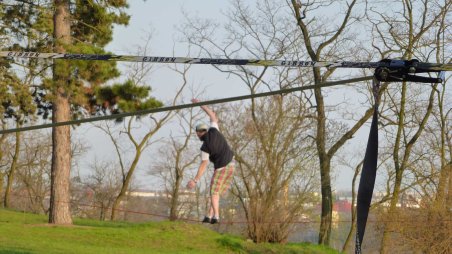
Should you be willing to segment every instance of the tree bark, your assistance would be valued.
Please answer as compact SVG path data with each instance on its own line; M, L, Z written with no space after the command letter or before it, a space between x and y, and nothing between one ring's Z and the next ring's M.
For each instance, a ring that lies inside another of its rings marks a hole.
M10 205L10 198L12 187L14 180L15 173L17 170L17 165L19 157L21 142L21 132L17 132L15 133L16 139L15 149L11 165L10 170L7 174L7 183L4 196L4 207L9 209ZM17 127L20 127L19 123Z
M177 220L178 216L177 213L179 201L179 191L182 179L182 176L177 172L176 171L176 176L175 183L172 194L171 200L170 213L170 218L169 216L170 221L174 221ZM177 169L176 169L177 171L179 170Z
M447 168L451 165L447 165L446 154L446 142L447 136L446 138L447 130L447 115L444 114L444 99L446 88L445 90L445 83L440 94L438 94L438 102L440 130L440 150L441 166L437 194L435 202L435 206L438 208L446 208L446 202L447 183L449 179L450 170Z
M363 160L356 166L355 171L352 181L352 190L351 217L351 223L349 232L343 246L342 251L342 252L346 253L348 249L353 236L353 232L355 231L357 222L357 210L355 206L356 202L356 195L355 186L357 178L360 172L360 168L361 168L363 164Z
M321 218L321 223L319 233L319 239L317 243L329 245L331 232L332 212L333 205L332 200L331 180L330 173L330 160L331 160L326 151L325 141L326 133L326 120L324 99L320 88L316 88L314 92L317 105L317 125L316 144L318 153L320 168L322 201ZM321 83L321 75L319 69L315 67L314 72L314 79L316 84Z
M113 204L111 214L111 220L115 220L117 216L116 212L119 208L121 201L123 200L126 195L132 179L133 173L137 166L140 158L142 150L142 146L141 145L137 147L136 148L136 153L133 161L123 181L123 183L120 192L116 198Z
M449 172L448 188L447 203L446 207L450 212L452 209L452 162L451 160L448 164L448 169L447 169Z
M58 224L72 224L69 202L70 202L70 196L69 189L70 185L71 151L70 126L52 127L52 145L53 143L51 174L51 191L50 204L49 223ZM62 69L57 67L57 64L64 62L55 61L53 68L54 82L55 88L52 115L52 122L57 122L68 121L71 117L69 97L65 88L67 85L67 74L62 73ZM70 23L69 0L55 0L54 25L55 52L61 53L65 53L64 44L69 44L71 40L70 33Z
M3 158L3 152L2 148L7 136L6 134L2 134L4 135L0 135L0 162L2 162ZM0 171L0 190L4 190L3 189L4 178L6 174L5 173ZM5 124L3 124L2 127L2 129L5 129Z

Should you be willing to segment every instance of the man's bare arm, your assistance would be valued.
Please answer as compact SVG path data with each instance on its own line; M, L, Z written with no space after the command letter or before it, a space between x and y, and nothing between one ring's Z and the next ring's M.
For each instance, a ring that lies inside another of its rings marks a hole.
M187 183L187 188L190 189L194 188L196 185L196 184L201 178L206 169L209 162L208 160L203 160L200 165L198 169L198 171L195 177Z
M206 169L209 162L208 160L203 160L205 161L202 161L198 169L198 171L194 179L196 182L200 180Z
M215 113L215 112L212 111L208 106L204 105L200 107L202 108L200 109L203 109L209 117L211 122L213 122L218 123L218 119ZM197 103L201 101L200 100L195 98L191 100L193 103Z

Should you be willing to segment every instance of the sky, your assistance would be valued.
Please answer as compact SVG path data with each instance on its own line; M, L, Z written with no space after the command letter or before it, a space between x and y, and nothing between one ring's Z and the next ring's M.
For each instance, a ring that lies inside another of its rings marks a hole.
M139 0L129 1L130 5L128 12L131 16L130 24L126 27L115 27L113 41L107 46L107 50L114 54L121 55L133 55L138 45L143 45L147 34L152 31L152 37L150 45L150 51L146 55L159 56L187 56L188 52L187 46L180 41L181 37L178 26L184 22L184 16L182 11L198 17L213 18L220 22L226 20L222 14L229 8L230 2L225 0L219 1L179 0L163 1L149 0L145 1ZM205 90L204 99L216 99L247 94L247 89L241 86L239 81L220 73L211 66L203 65L194 65L189 76L189 82L197 87ZM89 152L84 155L79 166L82 173L87 171L88 166L94 159L115 160L115 155L110 142L106 135L101 133L89 124L85 124L74 130L76 136L82 139L90 148ZM150 78L153 96L163 101L170 100L180 82L179 78L166 68L161 66L156 66ZM156 189L155 184L146 174L151 159L148 151L143 157L136 172L140 189ZM334 173L335 189L340 190L349 190L351 185L351 179L353 175L351 169L344 168ZM356 136L366 141L369 126L365 126ZM158 135L164 138L173 127L169 126ZM362 150L362 146L358 148L350 148L354 152ZM124 70L124 64L120 63L120 68ZM339 93L337 100L343 99ZM185 104L190 99L187 94Z

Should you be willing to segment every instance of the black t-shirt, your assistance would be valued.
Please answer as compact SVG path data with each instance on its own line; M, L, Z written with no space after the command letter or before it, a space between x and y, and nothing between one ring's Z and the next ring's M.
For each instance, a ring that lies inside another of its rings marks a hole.
M209 160L214 163L214 168L216 169L224 167L232 161L233 157L233 153L224 137L219 131L218 129L210 127L206 134L202 137L203 143L201 147L201 151L203 151L209 154Z

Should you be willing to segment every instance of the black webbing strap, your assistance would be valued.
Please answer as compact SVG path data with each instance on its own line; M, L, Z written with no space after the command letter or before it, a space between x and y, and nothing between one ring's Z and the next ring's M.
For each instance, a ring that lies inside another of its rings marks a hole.
M361 254L361 246L363 239L371 201L373 193L376 176L377 167L378 147L378 95L380 84L379 80L373 79L373 92L375 100L374 111L367 146L358 190L357 201L357 224L355 252L357 254Z

